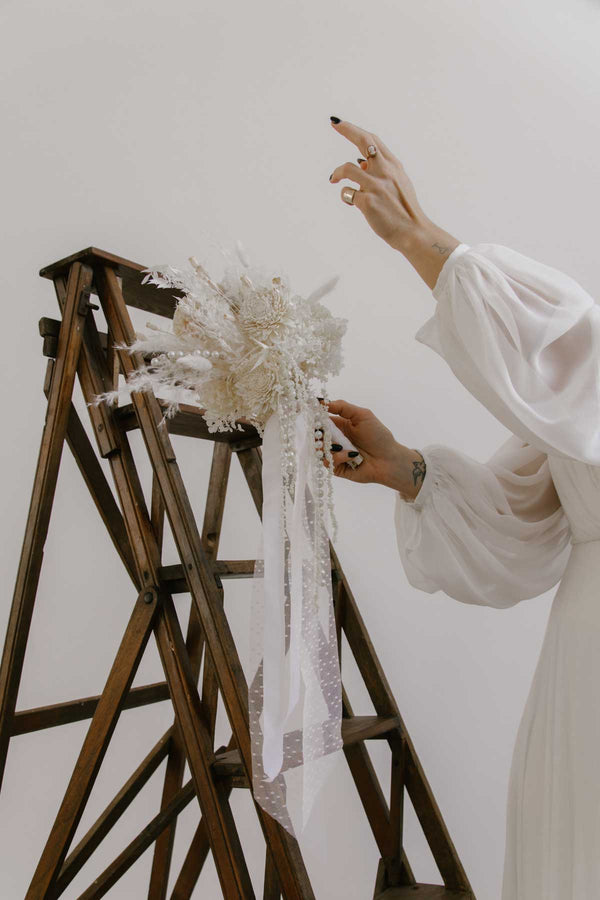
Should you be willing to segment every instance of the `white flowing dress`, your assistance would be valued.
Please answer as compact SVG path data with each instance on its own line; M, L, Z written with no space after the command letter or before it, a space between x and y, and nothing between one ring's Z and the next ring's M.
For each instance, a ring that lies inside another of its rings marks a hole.
M512 434L484 464L446 445L431 444L420 449L426 464L425 478L414 501L406 501L396 491L394 511L398 548L408 582L429 594L439 590L461 602L505 608L543 593L560 582L552 603L539 659L516 736L509 780L502 900L600 900L600 306L577 282L564 273L498 244L459 244L445 261L433 291L436 310L414 336L444 358L457 378Z

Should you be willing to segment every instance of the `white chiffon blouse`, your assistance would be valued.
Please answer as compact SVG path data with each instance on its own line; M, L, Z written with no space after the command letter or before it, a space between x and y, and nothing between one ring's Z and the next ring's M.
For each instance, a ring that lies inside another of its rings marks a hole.
M570 276L504 246L488 243L471 246L461 242L446 259L432 293L437 302L435 311L414 336L440 354L460 381L512 434L483 464L461 451L436 443L419 449L426 463L426 475L414 501L406 500L396 491L394 516L398 548L407 579L413 586L430 593L440 590L462 602L504 608L547 591L561 579L571 551L570 525L554 487L548 461L549 454L600 466L600 310L594 299Z

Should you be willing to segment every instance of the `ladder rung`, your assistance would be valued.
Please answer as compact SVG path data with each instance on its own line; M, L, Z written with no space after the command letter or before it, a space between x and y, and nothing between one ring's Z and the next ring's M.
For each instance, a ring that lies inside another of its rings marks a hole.
M248 560L222 560L210 562L214 574L227 579L252 577L254 572L255 559ZM179 564L160 567L159 573L161 582L170 594L183 593L189 590L184 574L183 566Z
M247 578L253 577L255 563L254 559L244 559L240 560L219 560L210 562L214 574L226 579ZM161 581L170 594L187 593L188 587L184 575L183 567L180 563L161 567L159 572ZM335 562L331 561L333 571L335 568Z
M353 716L342 720L342 738L345 747L369 739L380 739L390 732L400 727L400 719L396 717L364 716ZM234 749L216 755L213 770L221 776L226 776L232 778L234 787L248 787L247 781L238 750Z
M241 425L241 430L235 430L227 432L209 432L207 424L202 414L204 410L198 407L187 404L181 403L179 411L171 418L165 419L169 434L187 436L211 441L228 443L235 447L243 442L244 448L262 445L262 441L255 427L242 420L237 420L237 424ZM115 408L115 413L121 426L126 432L140 428L132 402ZM163 413L169 404L166 400L158 398L158 403Z
M444 886L418 883L414 885L388 888L381 893L375 895L374 900L473 900L473 893L457 890L452 890Z

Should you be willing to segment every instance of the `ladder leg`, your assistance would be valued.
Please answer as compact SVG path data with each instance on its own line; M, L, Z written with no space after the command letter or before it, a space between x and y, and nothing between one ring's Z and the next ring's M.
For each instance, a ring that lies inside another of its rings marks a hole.
M265 849L265 870L264 879L263 900L280 900L281 895L277 876L277 872L268 845Z
M66 435L67 443L115 548L134 584L135 584L135 565L123 519L107 480L74 405L71 402ZM50 370L54 369L54 360L48 360Z
M74 262L70 269L67 287L65 313L60 327L57 355L37 463L29 509L0 669L0 787L2 781L28 637L42 562L66 430L70 403L81 345L83 329L93 272L90 267Z
M405 743L401 734L396 732L388 737L391 750L390 809L390 819L389 840L391 852L390 858L385 860L388 883L392 885L406 884L402 855L403 843L404 790L405 756Z
M193 837L178 877L172 891L170 900L190 900L193 892L210 849L207 833L207 828L205 818L201 817ZM220 753L234 748L235 744L232 736L227 746L222 746L215 752ZM230 781L226 787L225 794L228 799L232 789Z
M55 821L26 896L26 900L38 900L52 897L54 884L76 830L118 719L123 703L132 683L140 660L152 630L153 620L157 611L158 596L156 591L144 590L138 597L92 720Z
M227 444L215 442L208 487L203 530L203 542L211 559L216 559L230 466L231 451ZM165 900L177 820L173 819L171 824L155 842L148 900ZM180 745L180 738L177 732L170 749L161 802L161 809L166 807L180 788L183 779L185 756ZM213 740L217 710L218 685L209 654L205 651L202 699L204 717ZM186 642L195 683L199 675L203 648L202 631L195 607L191 602ZM164 506L156 477L153 472L153 495L152 510L155 530L161 537L164 520Z
M163 614L158 617L156 631L158 646L186 749L186 753L195 787L206 822L224 897L242 900L254 900L254 893L228 800L225 785L214 778L211 768L214 757L212 740L203 720L198 691L195 684L176 612L170 595L164 595L162 608ZM226 856L228 864L222 864Z
M382 859L388 860L398 874L398 885L414 885L416 881L401 844L398 840L398 832L394 830L393 825L397 820L390 815L390 809L386 800L366 746L363 742L344 747L345 756ZM354 714L349 700L343 688L343 715L351 718Z
M202 544L206 549L206 558L214 562L217 558L232 452L228 444L215 442L208 487L202 534ZM202 691L202 701L210 731L214 738L218 697L218 679L208 647L205 651ZM224 605L224 595L221 579L217 579L221 605ZM196 617L194 603L190 607Z
M154 843L153 858L148 891L148 900L165 900L168 885L177 821L176 816L161 833ZM186 756L180 728L175 720L172 730L172 734L166 766L160 810L164 811L182 786ZM161 553L164 533L164 506L155 473L153 471L152 478L151 520L160 553Z
M405 726L357 605L332 546L331 552L335 567L343 583L344 605L343 623L347 639L372 701L378 715L395 716L400 720L400 731L404 745L403 756L404 760L403 775L406 787L446 888L453 890L463 891L469 888L467 877ZM397 859L389 867L391 872L398 871Z

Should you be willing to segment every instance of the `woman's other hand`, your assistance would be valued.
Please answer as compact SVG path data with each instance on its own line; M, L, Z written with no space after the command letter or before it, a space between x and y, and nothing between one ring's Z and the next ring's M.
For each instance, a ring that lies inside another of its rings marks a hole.
M418 201L415 189L401 162L378 136L344 120L334 121L337 117L330 117L334 129L352 143L361 153L358 165L352 162L346 162L334 169L330 177L332 184L346 178L360 186L354 195L353 205L361 211L373 231L393 248L404 255L432 290L445 260L460 242L446 231L434 224L425 214ZM372 144L378 149L374 156L368 155L368 148Z
M417 494L425 475L425 464L419 452L398 443L391 432L375 415L370 409L358 406L341 399L328 402L328 408L331 420L354 445L363 457L363 462L354 470L347 462L348 454L346 450L338 451L332 450L333 469L334 475L362 483L377 482L399 491L405 499L412 500ZM324 458L323 463L328 467L328 462Z

